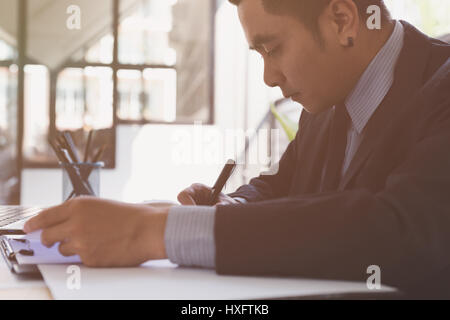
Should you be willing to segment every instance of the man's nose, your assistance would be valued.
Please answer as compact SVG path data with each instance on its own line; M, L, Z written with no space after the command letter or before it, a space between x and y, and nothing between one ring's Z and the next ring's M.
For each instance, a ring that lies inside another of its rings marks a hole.
M272 87L281 86L285 79L284 75L280 72L278 68L277 68L272 64L268 63L264 63L264 81L266 85Z

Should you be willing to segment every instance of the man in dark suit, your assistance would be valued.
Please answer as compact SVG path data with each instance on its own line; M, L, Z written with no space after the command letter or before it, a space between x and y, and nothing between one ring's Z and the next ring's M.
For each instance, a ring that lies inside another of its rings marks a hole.
M443 295L450 283L446 272L450 265L450 63L450 46L426 36L407 23L391 20L381 0L364 1L342 0L288 0L273 2L269 0L234 0L250 46L262 55L265 65L265 82L271 86L280 86L285 96L301 103L307 112L302 112L297 135L280 160L276 174L259 176L230 195L221 194L215 207L204 206L212 189L196 184L180 193L179 200L184 205L167 208L151 208L96 199L77 199L45 211L25 225L28 232L43 228L42 241L49 246L60 241L60 250L63 255L79 254L85 264L96 266L135 265L147 260L168 257L176 263L216 268L219 274L278 275L367 281L367 267L375 265L380 268L382 282L409 292L432 292ZM382 10L381 29L367 28L367 8L374 3ZM127 241L132 233L136 250L127 252Z

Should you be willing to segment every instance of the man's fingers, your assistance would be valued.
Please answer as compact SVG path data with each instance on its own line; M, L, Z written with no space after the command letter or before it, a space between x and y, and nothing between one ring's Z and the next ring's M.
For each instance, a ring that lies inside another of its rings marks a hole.
M63 242L67 240L68 240L69 234L69 225L68 223L64 223L48 228L44 229L41 234L41 240L42 244L48 247L52 247L55 243L59 242Z
M178 196L178 199L182 205L204 205L209 204L209 199L211 195L211 188L203 184L195 183L181 192Z
M68 216L68 208L63 204L58 206L52 207L42 211L37 216L33 217L26 222L24 226L24 231L27 233L46 228L59 224L67 220Z
M196 205L195 200L190 196L188 192L184 191L182 191L177 197L178 201L183 205Z
M64 256L72 256L77 254L75 249L70 241L60 243L58 248L59 252Z

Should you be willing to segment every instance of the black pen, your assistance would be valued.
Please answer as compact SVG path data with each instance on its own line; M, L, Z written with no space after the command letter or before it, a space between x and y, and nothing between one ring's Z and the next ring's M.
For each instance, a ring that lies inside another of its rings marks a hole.
M77 195L93 195L93 192L89 183L85 184L77 167L73 166L73 162L68 153L68 151L63 148L59 148L51 139L47 140L54 151L57 157L61 163L66 164L65 168L68 175L75 190L77 190Z
M77 150L74 143L71 134L67 131L62 134L63 141L64 140L68 151L70 156L73 160L73 162L77 163L81 162L80 158L78 155Z
M212 188L212 195L210 201L210 205L214 205L215 202L218 196L222 191L222 190L233 171L236 166L236 162L234 160L230 159L231 160L228 160L221 172L216 182Z
M100 160L106 148L106 145L103 145L97 152L94 157L93 160L93 162L94 164ZM83 179L84 180L88 182L89 177L94 168L95 167L90 167L84 174L82 177ZM68 198L67 197L66 201L72 198L75 194L75 190L73 191L72 191Z
M85 146L84 156L84 160L83 160L85 163L88 162L89 158L90 148L91 143L93 134L93 130L90 130L88 134L87 142Z
M66 166L67 172L74 188L74 190L78 190L79 194L77 195L95 195L90 185L89 181L83 180L82 176L79 169L75 164L76 164L71 158L69 152L64 148L60 150L66 160L67 168Z

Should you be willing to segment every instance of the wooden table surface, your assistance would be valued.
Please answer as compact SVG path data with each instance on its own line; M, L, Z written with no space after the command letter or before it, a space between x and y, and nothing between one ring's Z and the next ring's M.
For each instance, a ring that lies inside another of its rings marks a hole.
M32 300L46 300L53 299L50 291L43 280L34 278L35 279L22 278L18 277L10 272L10 271L4 262L0 261L0 300L15 300L19 299ZM0 259L4 258L0 256Z
M51 294L48 288L44 284L42 287L16 288L0 289L0 300L48 300L53 299Z

